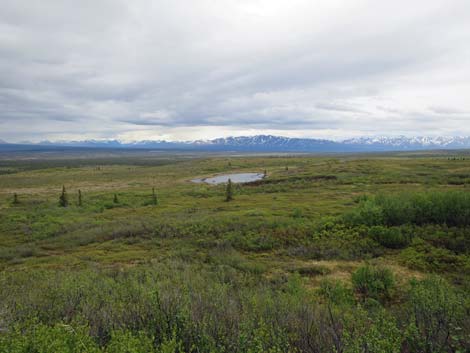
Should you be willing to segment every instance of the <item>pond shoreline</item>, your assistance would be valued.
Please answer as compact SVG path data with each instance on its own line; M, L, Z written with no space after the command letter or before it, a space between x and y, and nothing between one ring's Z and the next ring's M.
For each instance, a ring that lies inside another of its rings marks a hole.
M232 173L230 174L223 174L210 177L191 179L190 181L194 183L203 183L211 185L216 185L220 184L227 183L229 179L234 183L247 183L256 181L261 180L265 178L265 174L261 173Z

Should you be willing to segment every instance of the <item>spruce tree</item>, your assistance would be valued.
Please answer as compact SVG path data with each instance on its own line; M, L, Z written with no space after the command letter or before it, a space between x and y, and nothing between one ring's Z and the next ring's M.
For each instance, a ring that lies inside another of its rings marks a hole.
M81 207L82 205L82 194L80 188L78 191L78 206Z
M158 203L157 196L155 190L155 188L152 188L152 203L153 205L157 205Z
M230 178L229 177L226 189L226 201L228 202L232 200L233 200L233 196L232 183Z
M267 171L265 168L264 172L264 176L262 177L267 177Z
M15 205L19 204L18 196L17 193L14 193L13 198L13 204Z
M289 169L287 165L285 168L285 171L289 171L287 170Z
M118 194L114 194L113 202L117 204L118 202L119 204L119 201L117 195Z
M59 199L59 205L62 207L67 207L68 205L68 200L66 190L64 185L62 191L60 198Z

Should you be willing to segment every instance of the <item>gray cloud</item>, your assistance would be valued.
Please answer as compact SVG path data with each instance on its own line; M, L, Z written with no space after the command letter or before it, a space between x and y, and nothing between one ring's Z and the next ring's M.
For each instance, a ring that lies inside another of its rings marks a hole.
M433 113L441 115L470 115L470 110L461 110L457 108L447 107L431 107L429 108Z
M360 2L334 1L203 0L189 3L181 0L136 1L102 0L32 2L24 0L4 0L0 14L0 138L4 140L82 138L203 138L229 134L274 132L314 137L333 134L346 137L363 134L470 134L470 124L462 125L469 118L470 64L470 4L465 0L369 1Z

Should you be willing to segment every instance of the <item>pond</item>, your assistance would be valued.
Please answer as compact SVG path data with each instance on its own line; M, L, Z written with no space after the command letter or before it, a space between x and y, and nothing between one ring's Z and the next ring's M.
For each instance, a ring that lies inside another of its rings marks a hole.
M230 174L218 175L213 177L193 179L192 182L199 183L216 184L227 183L229 178L233 183L245 183L260 180L264 178L264 174L260 173L239 173L235 174Z

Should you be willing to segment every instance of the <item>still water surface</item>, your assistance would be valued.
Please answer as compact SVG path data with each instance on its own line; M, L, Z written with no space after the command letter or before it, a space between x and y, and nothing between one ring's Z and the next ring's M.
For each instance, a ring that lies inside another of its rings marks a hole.
M199 183L216 184L227 183L229 178L234 183L241 183L252 182L258 180L263 179L264 175L261 173L238 173L236 174L228 174L220 175L212 177L204 178L200 178L191 180L192 182Z

